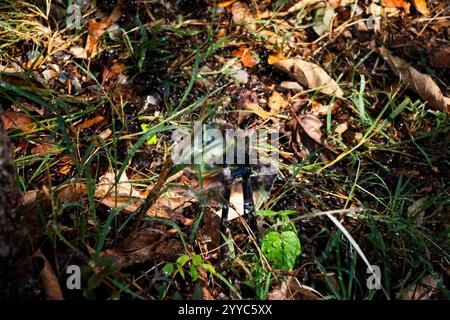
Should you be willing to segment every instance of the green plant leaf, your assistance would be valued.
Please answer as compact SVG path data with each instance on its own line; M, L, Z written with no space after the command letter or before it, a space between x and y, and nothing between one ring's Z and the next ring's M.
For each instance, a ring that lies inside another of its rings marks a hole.
M189 262L189 256L185 255L183 255L179 257L176 262L178 265L183 266L188 260Z
M213 266L207 263L204 263L202 266L203 269L209 272L214 275L216 275L216 272Z
M272 267L278 269L289 270L293 268L295 264L297 258L301 252L301 247L300 242L296 233L292 231L287 231L280 233L273 231L267 234L264 238L262 244L262 251L270 263L271 263Z
M262 217L277 216L277 215L281 216L285 216L296 213L298 212L294 210L283 210L279 211L265 210L259 210L258 209L257 214Z
M178 264L175 266L177 266L177 270L178 270L180 274L184 281L185 277L185 274L182 266Z
M162 270L164 275L164 276L169 277L173 273L174 267L173 263L167 263L163 268Z
M202 262L202 259L200 255L196 255L192 257L192 262L194 266L201 266Z
M150 136L147 140L147 144L150 145L154 145L158 142L156 134L152 134L154 135L150 135ZM149 129L148 124L141 124L141 127L144 133L148 131L149 131Z
M198 272L196 268L192 264L189 269L190 269L190 274L192 278L192 279L194 282L197 281L198 277Z

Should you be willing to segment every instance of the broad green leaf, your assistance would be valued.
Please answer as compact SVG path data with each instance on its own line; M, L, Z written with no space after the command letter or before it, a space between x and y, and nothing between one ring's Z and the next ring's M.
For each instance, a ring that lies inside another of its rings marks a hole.
M192 262L194 266L201 266L202 262L202 259L200 255L196 255L192 257Z
M183 266L188 260L189 262L189 256L185 255L183 255L179 257L176 262L178 265Z
M267 258L273 268L287 270L289 270L293 268L297 259L301 252L301 247L300 242L296 233L292 231L287 231L280 233L273 231L265 236L262 243L262 251Z
M193 266L191 264L190 269L190 274L192 278L193 281L195 282L198 278L198 273L197 269Z
M164 276L169 277L173 273L174 267L173 263L167 263L163 268L162 270L164 275Z

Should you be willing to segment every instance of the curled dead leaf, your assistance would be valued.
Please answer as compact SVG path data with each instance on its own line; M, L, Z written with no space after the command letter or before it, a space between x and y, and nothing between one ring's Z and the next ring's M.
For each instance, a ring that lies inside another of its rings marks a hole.
M42 259L44 263L44 266L39 275L45 295L47 300L64 300L61 288L57 277L51 265L46 257L42 253L39 249L34 255L34 257Z
M382 56L389 64L394 73L399 77L401 82L417 93L421 98L429 103L433 108L444 111L450 112L450 106L444 98L442 91L429 75L421 73L404 60L398 57L392 55L388 49L382 47L378 49Z
M286 280L268 294L268 300L319 300L323 298L323 295L313 288L307 286L300 283L298 279L292 276L288 276Z
M310 137L316 142L320 144L323 144L323 138L321 129L322 125L322 121L320 119L313 115L309 114L307 114L299 116L299 122L301 126L308 136Z
M275 68L289 74L289 75L300 83L312 89L317 88L323 93L329 95L333 95L339 97L343 97L344 94L336 82L318 65L299 59L286 59L278 61L274 64Z

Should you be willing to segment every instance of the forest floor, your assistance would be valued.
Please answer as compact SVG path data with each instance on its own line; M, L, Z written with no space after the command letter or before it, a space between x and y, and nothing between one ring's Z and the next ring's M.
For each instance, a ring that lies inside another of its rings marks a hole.
M36 288L36 298L71 299L401 299L450 299L450 150L449 146L450 74L450 8L446 1L366 0L315 0L211 1L201 0L105 1L7 0L0 5L0 116L11 140L27 226L37 275L41 276L42 288ZM201 164L181 166L173 160L173 132L181 128L192 129L196 121L212 126L248 130L266 130L279 133L278 148L266 151L277 156L275 173L266 176L254 173L250 183L254 190L258 229L252 231L241 215L243 190L238 180L232 190L229 231L220 235L221 195L223 191L220 175ZM70 283L74 265L81 267L81 290L70 290ZM227 255L219 254L222 241Z

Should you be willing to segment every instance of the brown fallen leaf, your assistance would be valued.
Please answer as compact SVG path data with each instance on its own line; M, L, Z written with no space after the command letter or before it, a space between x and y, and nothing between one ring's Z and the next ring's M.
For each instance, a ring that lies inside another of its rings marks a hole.
M261 107L260 107L258 103L250 103L246 105L246 110L250 111L254 113L261 118L265 120L271 117L273 115L269 112L268 112Z
M324 296L314 289L308 286L301 284L298 279L292 276L288 276L287 279L274 289L268 294L268 300L320 300Z
M19 129L24 132L36 129L37 128L35 124L33 124L29 118L25 113L21 112L9 111L7 111L2 114L1 115L1 120L3 121L3 125L5 130L14 129Z
M394 73L399 77L401 82L417 93L421 98L429 103L433 108L444 111L450 112L450 106L446 101L441 90L429 75L421 73L411 66L404 60L392 55L388 49L381 47L378 51L389 64Z
M115 184L116 178L116 173L108 172L101 176L95 190L94 196L97 198L101 198L107 196L129 196L139 198L144 198L142 194L133 188L133 187L127 176L124 170L116 186Z
M50 152L52 151L52 154L56 155L61 153L61 150L53 144L46 142L39 142L41 143L37 143L31 150L31 154L49 153Z
M432 61L432 66L438 68L450 68L450 47L446 47L434 55L434 57Z
M232 4L238 0L228 0L230 1L226 1L217 3L217 6L220 7L227 7L231 5ZM216 2L215 0L214 3Z
M427 2L424 0L413 0L413 3L418 12L422 14L423 15L428 15L430 14L429 10L427 6Z
M245 28L246 28L250 30L256 30L256 24L254 23L245 23L256 19L255 17L250 10L247 4L243 2L237 2L233 3L231 7L232 19L235 24L245 24Z
M78 183L70 183L65 185L58 190L56 192L56 198L58 202L59 203L76 202L83 198L87 195L87 187L85 184L76 182Z
M446 28L450 28L450 21L446 20L442 20L444 21L437 21L430 27L435 31L439 31Z
M87 120L78 126L78 129L81 130L89 128L98 123L104 120L104 117L100 115L98 115L91 119L89 119Z
M402 8L409 11L410 3L404 0L383 0L382 3L384 7L389 8Z
M51 265L47 259L39 249L33 256L42 259L44 263L44 266L39 275L42 285L44 291L46 296L46 300L64 300L64 299L58 279Z
M269 98L268 103L270 109L272 113L277 113L281 110L287 105L287 101L286 100L281 94L276 91L275 90Z
M314 5L317 3L322 2L322 0L301 0L291 7L288 10L289 13L295 12L300 10L306 7Z
M333 95L342 98L344 94L336 82L318 65L299 59L286 59L278 61L274 64L275 68L287 73L300 83L312 89L319 88L322 93L329 95Z
M412 300L429 300L433 294L437 292L438 288L438 284L435 278L431 275L427 275L417 284L409 286L409 287L402 290L397 294L397 299Z
M298 117L299 118L299 122L301 126L308 136L310 137L316 142L320 144L323 144L323 137L321 129L322 125L322 121L318 118L310 114L306 114Z
M120 19L121 15L122 6L125 4L125 0L119 0L111 13L108 17L97 22L93 19L88 21L88 36L86 41L86 45L83 52L78 48L74 49L72 47L71 52L76 56L89 59L93 57L96 53L100 38L106 31L106 29L116 22Z

